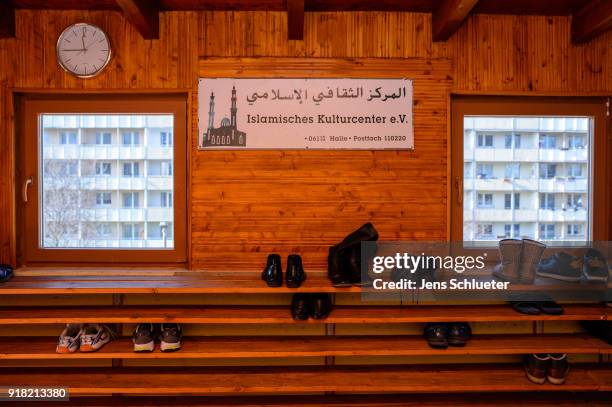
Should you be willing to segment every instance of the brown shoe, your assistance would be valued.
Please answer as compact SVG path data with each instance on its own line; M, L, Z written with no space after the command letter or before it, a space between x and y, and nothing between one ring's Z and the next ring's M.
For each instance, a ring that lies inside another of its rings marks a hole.
M534 383L541 384L546 383L547 373L550 363L550 355L546 354L532 354L526 356L524 362L524 366L526 374L528 379Z
M570 368L569 364L567 360L567 354L550 354L550 364L547 371L547 378L549 382L553 384L560 385L564 383L569 373Z

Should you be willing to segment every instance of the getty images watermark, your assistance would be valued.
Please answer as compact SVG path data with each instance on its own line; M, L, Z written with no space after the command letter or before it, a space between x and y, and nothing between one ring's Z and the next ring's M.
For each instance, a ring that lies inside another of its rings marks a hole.
M610 242L593 242L555 246L537 242L541 248L535 256L533 250L524 249L522 253L515 252L512 261L502 259L497 242L477 246L470 242L362 242L361 270L362 290L362 300L383 301L467 301L471 302L488 301L544 301L553 300L576 301L611 301L612 297L607 278L589 279L582 274L589 264L589 255L594 249L601 254L605 261L595 263L609 271L611 247ZM569 277L565 274L570 267L575 276ZM556 269L564 271L556 273Z

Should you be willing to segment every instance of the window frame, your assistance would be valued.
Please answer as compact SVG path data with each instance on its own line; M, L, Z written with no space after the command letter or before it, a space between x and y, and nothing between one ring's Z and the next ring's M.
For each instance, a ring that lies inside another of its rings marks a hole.
M188 170L187 93L158 93L136 94L114 93L64 94L49 93L35 94L20 94L18 101L19 109L17 155L16 168L18 186L22 186L31 175L34 182L28 190L28 202L22 201L22 188L17 188L18 217L17 222L21 231L18 241L18 264L23 265L101 264L179 264L186 265L188 261L188 233L187 214ZM172 114L174 118L173 129L173 200L174 220L173 231L174 247L166 249L148 248L105 249L99 248L42 248L39 243L40 229L40 200L39 193L40 175L39 150L42 138L39 134L39 114Z
M612 170L605 165L612 157L611 144L608 140L610 125L606 112L605 98L591 97L506 96L453 95L451 99L451 158L450 174L452 182L450 188L450 233L451 241L459 242L463 241L464 157L464 116L588 116L594 118L590 165L592 169L590 189L591 196L590 211L591 241L599 241L610 240L610 206L609 201L612 193L609 189ZM467 250L474 249L490 251L493 255L488 258L493 261L496 257L497 245L478 242L470 242L463 248ZM559 242L562 248L563 242Z

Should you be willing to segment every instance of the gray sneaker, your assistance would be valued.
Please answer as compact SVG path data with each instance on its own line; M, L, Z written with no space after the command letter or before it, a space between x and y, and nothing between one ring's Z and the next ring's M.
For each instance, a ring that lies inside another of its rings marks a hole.
M601 252L595 249L590 249L584 254L583 271L585 279L590 282L607 282L609 277L608 265L606 259Z
M81 336L80 345L80 352L94 352L102 348L102 347L113 339L113 334L111 330L105 325L101 324L91 324L84 328L83 332Z
M176 351L181 348L182 330L180 325L175 323L166 323L161 325L161 332L160 336L161 340L160 350L163 352L167 352Z
M541 261L537 269L537 276L546 277L569 282L579 282L582 277L582 260L565 252L560 252L555 254L547 259Z
M149 323L142 323L137 325L135 330L133 334L133 350L136 352L152 352L155 347L155 328L153 324Z

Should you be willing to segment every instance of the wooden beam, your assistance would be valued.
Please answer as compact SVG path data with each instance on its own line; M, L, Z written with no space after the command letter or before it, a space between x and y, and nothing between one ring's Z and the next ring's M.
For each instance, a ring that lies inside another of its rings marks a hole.
M304 0L287 0L288 28L288 40L304 40Z
M0 38L11 38L15 36L15 8L10 2L3 0L0 3Z
M144 39L159 39L159 14L160 8L157 1L149 0L116 0L117 4L123 12L127 20L140 32Z
M461 25L478 1L479 0L442 0L432 13L432 35L433 41L446 41Z
M577 43L584 43L612 29L612 0L591 0L572 17L571 29L572 35L572 42Z

